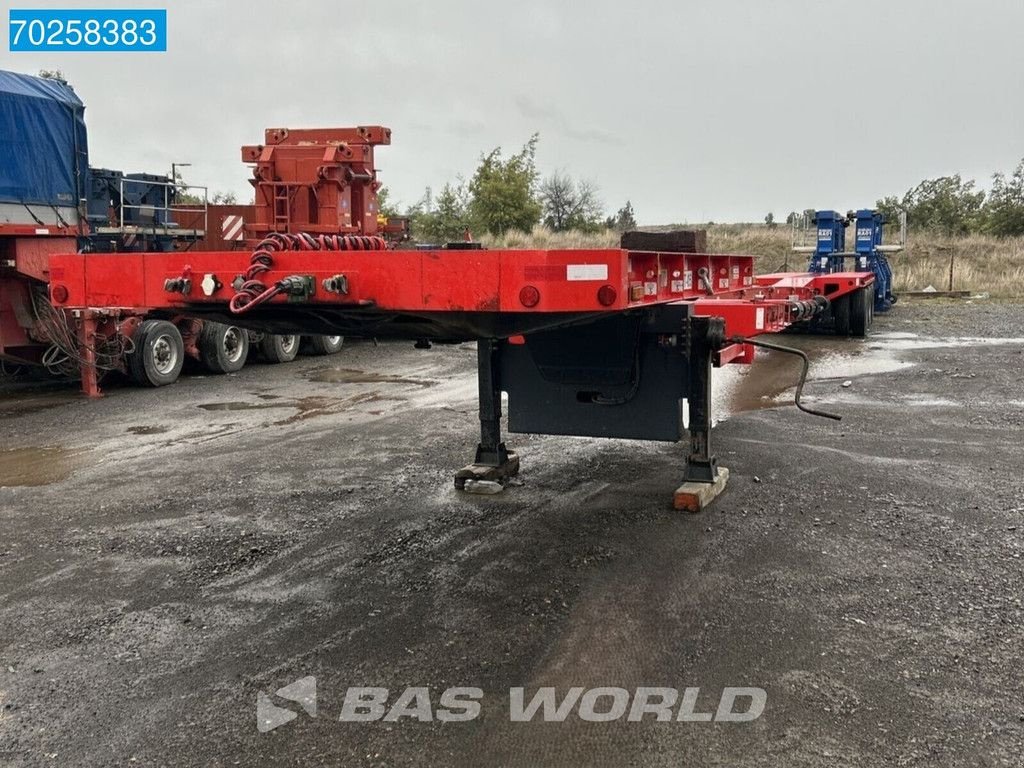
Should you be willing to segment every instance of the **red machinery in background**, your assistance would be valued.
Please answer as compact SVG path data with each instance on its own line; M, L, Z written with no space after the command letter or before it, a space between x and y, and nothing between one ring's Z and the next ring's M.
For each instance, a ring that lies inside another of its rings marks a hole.
M242 162L254 164L251 182L255 192L254 220L245 226L250 238L261 239L269 233L351 234L374 235L378 233L377 192L381 184L376 180L373 147L390 144L391 131L380 126L335 129L297 129L276 128L266 130L264 145L242 146Z
M375 248L387 246L377 235L378 227L377 182L372 147L390 143L390 129L375 127L305 130L267 129L264 144L242 147L242 160L253 165L254 206L221 216L221 243L238 238L250 249L266 237L285 238L299 232L320 237L363 238ZM257 328L245 332L229 317L225 323L190 313L187 306L168 308L162 298L139 289L146 269L123 253L105 254L81 254L78 263L88 264L93 272L113 277L113 284L90 278L88 305L73 310L83 359L83 390L97 395L99 370L117 364L100 358L100 349L121 338L133 353L124 357L124 366L139 382L162 386L176 379L185 355L202 359L217 372L236 370L244 364L250 341L258 341L262 355L274 362L290 361L298 351L300 334L268 332ZM202 254L192 250L176 253L185 260L178 286L185 297L206 287L190 280L189 261L238 257L238 252L221 251ZM313 353L328 354L340 350L342 334L302 333ZM55 262L50 268L51 294L57 307L63 307L65 267Z
M755 338L839 309L869 323L872 273L754 275L753 257L677 252L670 236L643 250L483 250L478 243L451 243L441 249L390 251L376 232L376 189L372 147L390 142L390 131L377 126L334 130L269 130L265 145L243 148L243 159L255 163L256 215L249 232L261 238L251 251L123 254L69 254L51 258L51 298L57 308L83 313L86 338L91 333L89 316L95 304L143 304L168 317L188 315L273 333L311 333L448 342L477 341L481 433L474 462L456 475L456 487L502 483L519 469L519 458L505 447L501 434L501 392L509 394L509 431L676 441L688 433L690 448L677 505L692 507L722 479L710 443L711 366L752 362L754 345L779 347ZM689 425L684 428L682 402L689 401ZM144 334L135 342L145 347L150 339Z

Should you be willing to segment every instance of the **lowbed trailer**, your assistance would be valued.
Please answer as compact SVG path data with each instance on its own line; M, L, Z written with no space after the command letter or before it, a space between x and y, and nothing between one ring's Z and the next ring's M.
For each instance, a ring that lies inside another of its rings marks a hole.
M85 349L104 320L103 307L145 305L158 317L191 316L275 334L311 333L414 340L420 345L477 341L480 437L472 463L455 474L455 486L467 490L497 490L519 470L519 457L504 444L501 431L502 391L508 394L508 428L513 432L674 441L688 437L689 449L675 506L696 510L723 487L727 472L719 468L711 446L711 367L753 361L755 346L776 346L757 338L821 316L836 304L867 313L875 280L871 272L754 275L754 257L652 250L484 250L474 243L455 243L433 250L388 250L384 240L357 227L374 195L333 198L329 211L346 217L306 232L275 232L268 210L282 221L295 221L287 200L324 204L325 195L308 195L270 180L260 189L261 166L256 167L257 206L263 196L269 201L259 221L265 235L251 251L58 255L50 259L50 293L54 306L78 317ZM347 152L362 155L390 131L372 127L294 133L294 146L330 168ZM245 148L248 157L270 159L274 141L289 141L287 130L267 131L268 147ZM358 168L337 175L335 193L371 178ZM167 329L157 321L141 344ZM688 402L689 424L684 428L683 401Z

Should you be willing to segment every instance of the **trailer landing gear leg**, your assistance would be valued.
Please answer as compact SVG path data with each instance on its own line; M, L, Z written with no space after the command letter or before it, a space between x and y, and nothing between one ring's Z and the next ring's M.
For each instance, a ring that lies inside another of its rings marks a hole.
M706 507L724 490L729 474L728 469L718 466L717 459L711 452L711 386L712 348L708 336L708 328L703 324L695 323L691 333L688 397L689 423L689 450L683 484L674 492L674 509L699 512Z
M481 439L476 451L475 461L457 472L455 476L455 489L479 493L498 493L509 478L519 473L519 457L513 452L508 451L501 439L501 386L498 363L498 341L481 339L478 343L478 365L479 411L481 430Z
M95 352L96 346L97 322L95 317L91 311L87 310L82 313L79 328L79 333L82 355L80 366L81 388L83 393L90 398L98 398L103 396L99 386Z

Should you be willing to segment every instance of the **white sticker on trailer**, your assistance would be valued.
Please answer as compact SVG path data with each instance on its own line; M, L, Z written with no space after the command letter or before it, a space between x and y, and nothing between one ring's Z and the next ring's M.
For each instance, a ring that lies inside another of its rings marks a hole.
M763 330L765 326L765 309L762 307L756 308L755 327L758 330Z
M608 279L608 264L569 264L566 268L566 279L569 281L596 281Z

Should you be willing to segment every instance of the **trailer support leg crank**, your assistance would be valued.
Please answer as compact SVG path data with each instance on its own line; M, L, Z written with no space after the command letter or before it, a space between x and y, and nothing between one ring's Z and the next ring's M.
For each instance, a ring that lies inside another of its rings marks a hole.
M92 311L84 310L81 316L78 330L82 353L80 368L82 390L89 398L97 398L103 396L99 384L99 375L96 356L97 340L97 321Z
M492 493L500 491L509 478L519 473L519 457L513 452L508 451L501 439L501 395L502 391L498 355L500 342L489 339L482 339L477 342L478 358L479 412L481 438L476 451L475 462L456 472L455 487L459 490L474 492Z
M711 373L714 347L711 337L712 331L722 332L720 328L715 329L702 322L691 322L689 359L688 411L689 448L683 483L674 493L674 508L698 513L724 490L729 474L728 468L718 466L717 459L711 452L712 408Z
M691 334L691 346L689 364L688 410L689 414L689 450L684 477L684 482L715 483L718 474L717 460L711 453L711 431L712 427L711 386L712 350L707 340L706 333L696 332Z

